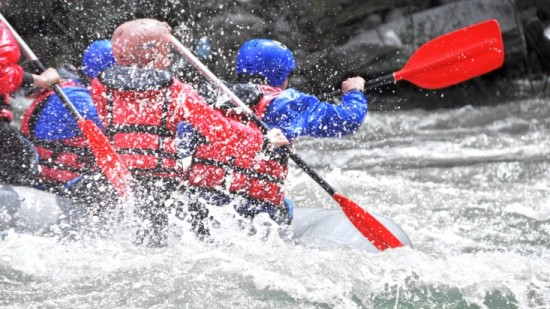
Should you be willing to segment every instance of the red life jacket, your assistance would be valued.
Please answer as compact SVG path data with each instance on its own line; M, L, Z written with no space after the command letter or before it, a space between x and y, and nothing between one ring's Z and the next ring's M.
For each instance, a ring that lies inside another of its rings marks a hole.
M206 143L198 146L193 156L187 174L187 179L190 186L221 192L229 192L276 207L282 206L284 201L284 185L288 170L288 157L277 152L265 150L251 159L243 158L236 154L228 156L226 152L214 145ZM281 93L282 89L265 86L260 86L263 93L258 103L251 108L261 120L270 102ZM246 122L240 115L233 112L227 112L227 116ZM251 120L247 125L260 130Z
M45 185L49 187L63 185L72 179L94 168L95 160L90 150L88 141L86 137L82 136L71 138L51 141L39 139L33 134L38 117L45 106L49 97L54 93L50 88L41 91L33 95L34 100L25 113L21 125L21 132L27 139L33 143L38 154L41 172L38 178ZM66 81L61 84L61 87L81 86L71 81Z
M102 73L98 80L102 86L107 99L104 103L99 103L98 107L105 131L123 163L136 176L170 178L176 177L182 172L177 163L176 135L175 128L167 127L167 120L170 116L169 110L173 80L170 74L165 71L127 67L112 67Z
M23 69L17 63L19 60L20 55L19 46L17 42L8 27L0 20L0 121L12 122L11 121L13 117L10 109L9 100L9 94L17 90L20 86L23 79Z

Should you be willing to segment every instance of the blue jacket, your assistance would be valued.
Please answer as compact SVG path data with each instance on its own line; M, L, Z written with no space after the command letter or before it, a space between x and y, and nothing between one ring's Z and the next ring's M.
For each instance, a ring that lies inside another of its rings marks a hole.
M21 126L21 132L33 143L39 154L39 161L42 171L38 178L41 188L57 188L72 179L88 171L95 165L95 161L82 134L81 130L72 116L55 93L47 88L34 95L34 100L25 113ZM87 89L80 84L69 81L64 81L61 86L63 91L82 116L93 121L101 128L101 124L94 104Z
M360 127L367 113L368 100L362 92L352 91L343 95L341 103L337 105L321 101L314 96L300 92L294 89L286 89L269 104L264 114L263 120L269 128L280 128L290 142L300 136L319 137L339 137L355 133ZM178 144L179 154L183 157L190 155L199 141L199 135L186 123L180 123L177 130L180 143ZM258 98L256 91L246 92L246 94L237 95L248 104L255 103ZM225 103L226 106L232 103Z
M286 89L270 103L265 112L263 120L270 128L280 128L288 139L292 140L300 136L319 137L339 137L351 134L357 131L360 127L367 113L367 108L368 102L364 94L358 91L352 91L343 95L341 104L336 105L326 102L322 102L314 96L300 92L294 89Z
M82 134L80 129L72 116L64 106L57 95L53 94L47 98L47 102L39 113L34 126L33 136L39 139L50 141L64 139L73 138ZM89 90L84 87L74 86L63 87L63 91L83 117L92 121L102 128L96 108L90 96Z

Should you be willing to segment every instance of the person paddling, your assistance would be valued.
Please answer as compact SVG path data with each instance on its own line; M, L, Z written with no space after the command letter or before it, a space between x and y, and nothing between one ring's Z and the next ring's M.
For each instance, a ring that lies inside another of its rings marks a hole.
M47 69L46 71L39 75L24 72L22 68L18 63L20 56L20 51L17 42L6 25L0 20L0 183L6 183L18 185L31 185L35 174L37 174L35 153L31 144L21 136L18 130L10 125L13 118L10 106L10 94L22 87L31 86L42 88L47 87L59 82L60 78L57 72L52 68Z
M238 84L228 86L238 96L271 128L280 128L288 140L292 141L300 136L321 137L339 137L357 132L367 112L367 99L363 93L365 81L362 77L355 77L345 80L342 84L343 95L341 105L336 105L320 101L316 97L288 87L289 83L288 78L296 67L292 52L284 45L278 41L265 39L254 39L246 42L240 49L236 61L236 68ZM179 134L195 142L197 148L191 152L192 158L187 174L187 195L194 196L194 200L198 207L206 208L205 204L222 205L233 204L238 212L245 217L252 218L261 213L268 213L272 220L280 224L289 224L292 217L291 209L285 201L284 184L287 176L288 164L287 152L266 148L262 157L257 157L251 162L233 155L230 159L219 156L211 145L202 143L200 137L184 126L180 126ZM229 102L223 102L216 107L225 113L258 130L258 127L246 118Z
M171 28L165 23L152 19L138 19L124 23L116 28L112 36L113 52L118 65L108 68L92 81L92 96L96 105L105 133L109 137L121 159L132 173L136 182L135 187L136 211L142 222L138 235L137 244L160 246L165 245L168 208L164 203L181 182L182 171L177 162L176 139L176 129L179 123L185 121L201 134L210 145L214 145L224 153L238 153L241 158L252 158L261 150L262 145L269 144L275 147L286 145L288 142L280 130L272 130L265 136L258 130L254 130L234 120L229 119L211 108L192 87L176 79L166 70L170 64L169 53Z
M90 150L88 140L82 133L76 122L59 98L51 89L44 89L29 96L33 99L33 102L25 112L21 126L21 133L34 144L39 156L41 171L37 178L35 186L55 193L62 193L70 181L74 181L84 173L94 167L95 159ZM65 64L59 67L58 71L62 79L61 88L82 116L92 121L101 127L98 115L86 83L107 68L115 64L110 40L99 40L91 44L85 51L83 55L81 75L75 67L69 64Z

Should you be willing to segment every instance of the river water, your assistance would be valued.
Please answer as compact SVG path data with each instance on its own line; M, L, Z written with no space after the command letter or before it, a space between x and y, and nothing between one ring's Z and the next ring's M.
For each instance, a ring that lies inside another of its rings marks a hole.
M495 106L479 107L467 106L455 109L370 112L359 134L342 139L318 140L303 139L297 143L296 151L342 193L372 212L391 218L407 232L414 246L375 253L369 253L346 247L328 249L285 240L262 222L256 222L257 234L248 237L227 227L220 228L209 242L198 241L188 233L172 240L169 247L157 249L137 247L116 227L104 237L73 241L9 231L0 242L0 308L138 308L142 307L161 308L550 308L550 101L546 99L530 99ZM318 186L293 165L287 189L297 207L339 208Z

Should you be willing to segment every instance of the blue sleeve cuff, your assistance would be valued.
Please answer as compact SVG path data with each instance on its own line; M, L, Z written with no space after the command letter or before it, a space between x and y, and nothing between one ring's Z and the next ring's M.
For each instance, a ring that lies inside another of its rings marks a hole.
M368 102L366 97L364 93L358 89L353 89L349 91L342 95L342 99L343 101L350 97L355 99L356 100L362 100L366 103Z

